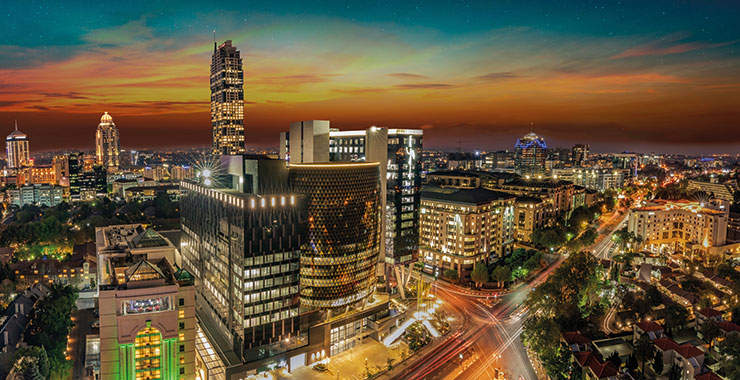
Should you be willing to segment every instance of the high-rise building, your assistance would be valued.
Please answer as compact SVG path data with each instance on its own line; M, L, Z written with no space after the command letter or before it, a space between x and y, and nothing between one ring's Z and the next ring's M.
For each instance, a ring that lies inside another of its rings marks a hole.
M67 162L66 166L68 173L68 181L70 189L70 197L73 199L79 199L82 186L82 178L84 163L84 156L82 152L74 152L66 155Z
M421 178L421 160L423 144L423 131L416 129L392 129L373 127L362 130L341 131L337 129L330 129L329 121L313 120L291 123L290 132L281 133L281 157L293 164L299 163L338 162L379 162L382 201L384 239L381 243L381 250L386 262L393 264L403 264L416 260L418 256L419 237L418 233Z
M214 154L224 155L241 154L245 152L244 120L244 100L242 59L236 47L232 46L232 40L228 40L216 48L215 43L212 58L210 78L211 99L212 147Z
M588 158L590 151L590 146L587 144L575 144L572 149L571 156L574 166L583 166L584 163Z
M544 176L546 169L545 163L547 146L543 138L538 136L533 131L517 140L515 146L515 171L522 176L535 178Z
M284 161L262 157L237 155L221 157L226 174L223 178L202 178L198 181L183 181L181 202L182 238L182 265L195 275L198 298L198 314L202 320L206 335L214 337L216 342L230 342L220 349L229 353L221 358L228 371L242 372L265 366L258 361L270 359L293 348L307 345L307 326L301 326L299 312L299 271L301 246L306 238L306 220L302 197L289 189L287 169Z
M433 274L438 275L449 269L456 270L461 278L468 278L476 262L487 263L492 256L502 256L510 252L514 237L514 210L516 195L479 188L451 188L425 185L421 193L421 225L420 252L425 264L425 269Z
M196 275L197 313L202 329L198 336L196 359L207 378L244 378L269 369L283 367L291 371L354 347L361 336L383 336L396 324L395 316L389 314L389 300L386 294L375 293L376 273L381 237L379 163L319 163L286 165L285 161L261 156L235 155L221 157L221 176L202 176L182 182L182 266Z
M110 167L117 168L120 164L120 147L119 132L115 125L111 116L106 112L102 116L96 132L96 163L106 168Z
M11 169L15 169L31 165L29 146L29 141L27 135L24 133L19 131L16 122L14 131L9 134L6 138L7 166Z
M289 174L293 189L306 199L308 223L308 238L301 250L301 305L308 307L336 311L365 303L374 292L377 279L376 268L380 253L381 229L381 195L379 177L379 163L291 164Z

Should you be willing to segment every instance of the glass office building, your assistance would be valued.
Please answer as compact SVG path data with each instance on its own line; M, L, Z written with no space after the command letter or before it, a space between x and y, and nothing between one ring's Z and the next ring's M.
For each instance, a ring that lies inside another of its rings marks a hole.
M376 266L380 252L381 229L379 163L326 163L322 164L298 164L290 165L289 175L293 189L306 199L308 230L307 239L301 250L301 302L303 306L328 310L339 310L363 302L373 293L376 283Z

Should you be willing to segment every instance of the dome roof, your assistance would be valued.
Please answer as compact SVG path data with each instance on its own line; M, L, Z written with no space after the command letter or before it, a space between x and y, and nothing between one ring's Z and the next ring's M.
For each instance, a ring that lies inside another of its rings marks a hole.
M18 130L17 124L17 120L15 126L15 130L8 135L6 139L6 140L21 139L26 139L27 135L24 133Z
M109 124L113 123L113 121L112 116L107 113L109 112L104 112L104 113L101 118L100 121L101 124L105 123Z

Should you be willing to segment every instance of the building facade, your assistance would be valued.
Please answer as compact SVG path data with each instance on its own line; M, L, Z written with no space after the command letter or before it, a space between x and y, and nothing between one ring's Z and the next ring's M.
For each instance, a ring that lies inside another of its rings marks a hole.
M120 166L120 143L119 132L113 121L112 116L105 112L102 116L98 125L96 133L96 163L106 168L116 168Z
M31 165L31 163L28 136L24 133L19 131L16 122L15 126L15 130L6 137L6 142L7 164L9 169L16 169Z
M437 276L443 274L445 270L452 269L457 271L460 278L468 278L476 262L488 263L489 259L495 256L502 256L510 252L514 236L514 213L516 196L510 194L478 188L444 188L430 185L423 188L421 194L420 253L425 265L425 270Z
M573 182L575 185L584 187L591 190L602 191L609 189L619 189L623 187L629 174L628 169L605 169L591 168L574 167L574 168L552 169L553 178Z
M306 345L306 328L301 326L299 312L299 266L300 248L305 238L305 218L301 197L288 191L287 170L283 161L244 158L240 156L228 156L233 161L228 170L230 174L221 187L211 187L192 181L183 181L182 186L181 215L183 228L182 253L183 267L195 274L199 315L207 321L204 325L206 332L218 340L229 342L227 350L231 353L231 360L227 360L227 367L242 367L241 371L255 370L266 365L258 361L273 357L297 346Z
M574 166L582 166L588 159L590 151L590 146L587 144L577 144L572 147L571 153L571 160Z
M341 310L365 303L374 291L377 279L376 268L380 254L381 228L381 193L379 178L379 163L290 164L290 179L293 189L306 199L308 227L308 238L301 250L301 304L306 307L328 310Z
M545 163L547 155L547 147L544 139L538 136L535 133L531 132L521 138L517 139L515 146L515 169L518 174L535 178L544 176L546 171Z
M152 261L140 256L116 256L102 262L106 276L99 286L100 334L100 380L123 379L145 380L150 379L174 380L195 378L195 336L197 321L195 317L195 294L192 275L183 270L177 270L164 258Z
M214 42L214 51L212 58L210 77L211 102L212 142L213 153L219 155L242 154L245 150L244 119L244 100L242 59L239 52L230 39L217 47Z
M63 189L59 186L44 184L37 184L33 185L28 185L13 189L7 190L10 197L11 204L15 206L20 207L27 205L33 205L51 207L58 205L63 202Z
M281 134L281 157L291 163L350 162L379 162L383 218L384 239L380 242L385 262L392 264L404 264L414 261L418 258L418 235L421 176L421 155L423 148L423 131L415 129L393 129L373 127L362 130L352 130L342 131L330 128L329 121L313 120L291 123L290 131Z
M719 200L711 200L706 202L683 200L652 200L639 207L630 210L628 222L628 230L641 238L643 247L653 252L680 253L692 258L705 258L712 248L720 247L726 245L729 206L726 202Z

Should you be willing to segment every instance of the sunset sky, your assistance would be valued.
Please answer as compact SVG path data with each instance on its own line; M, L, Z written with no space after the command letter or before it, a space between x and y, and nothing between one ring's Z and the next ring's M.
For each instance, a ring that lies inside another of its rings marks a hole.
M424 129L426 148L452 148L462 139L464 149L511 149L517 136L529 132L530 125L553 146L589 143L595 151L668 151L685 153L740 152L740 1L453 1L445 2L379 1L239 1L196 5L187 1L105 2L6 1L0 9L0 134L10 133L16 118L20 129L29 135L32 150L93 147L95 128L103 111L109 111L119 128L123 147L210 146L209 69L214 30L219 43L231 38L244 59L246 141L249 146L277 146L278 135L292 120L327 119L338 128L365 128L371 125Z

